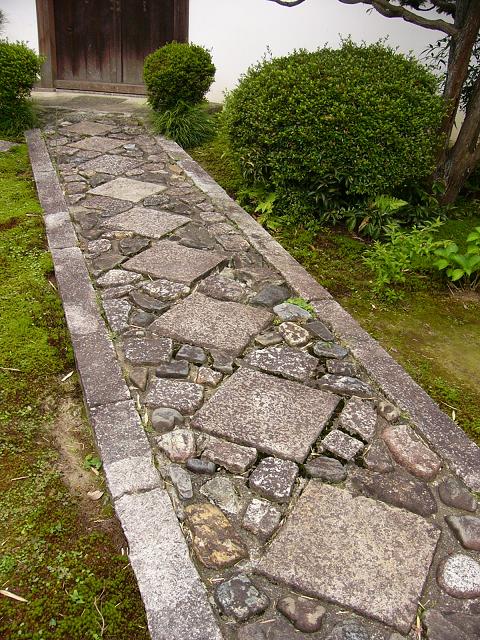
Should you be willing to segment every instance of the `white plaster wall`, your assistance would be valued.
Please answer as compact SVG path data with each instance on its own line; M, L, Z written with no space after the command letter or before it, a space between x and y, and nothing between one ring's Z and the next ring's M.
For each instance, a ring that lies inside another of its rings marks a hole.
M410 25L401 20L384 18L374 11L368 14L366 7L361 5L349 6L334 0L308 0L298 7L284 8L266 0L190 0L190 40L211 49L217 69L216 80L208 97L221 102L224 90L233 88L241 74L253 63L260 59L269 47L274 55L285 54L297 47L312 50L327 43L334 46L338 44L341 36L351 35L354 40L372 42L388 35L390 43L405 52L412 50L418 56L430 42L434 42L440 34ZM0 7L6 13L8 21L4 34L11 40L23 40L38 51L35 0L0 0Z

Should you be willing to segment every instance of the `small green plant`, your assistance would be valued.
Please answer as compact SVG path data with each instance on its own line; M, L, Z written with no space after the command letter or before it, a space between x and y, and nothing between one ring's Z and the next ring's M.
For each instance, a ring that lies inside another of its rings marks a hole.
M147 90L148 102L155 112L174 108L180 103L195 105L201 102L213 82L215 70L209 51L198 45L183 43L172 42L160 48L145 58L144 66L144 78Z
M403 293L390 285L402 284L406 282L409 275L414 272L431 270L431 259L435 250L444 242L434 240L434 235L443 224L439 219L435 221L406 231L401 228L398 223L391 223L385 226L386 242L381 242L377 240L371 248L366 250L363 259L365 263L374 273L373 290L382 297L390 301L403 298Z
M29 98L33 86L39 76L42 59L22 42L11 43L0 39L0 133L7 136L17 136L35 123L34 113Z
M212 118L201 105L196 105L192 106L185 103L180 103L169 109L159 112L154 112L150 115L153 127L156 132L176 141L181 146L187 148L198 146L212 139L215 134L215 124Z
M94 454L89 454L85 457L84 462L84 467L87 469L93 469L97 471L99 471L100 470L102 466L102 462L100 458Z
M308 301L303 298L297 297L291 297L293 298L288 298L285 302L295 305L307 311L313 315L315 314L314 308L313 307Z
M465 253L461 253L457 244L451 241L446 243L444 247L437 248L434 252L438 259L433 263L440 271L444 271L451 283L457 283L474 290L480 286L480 226L474 229L467 237L466 242L467 245Z

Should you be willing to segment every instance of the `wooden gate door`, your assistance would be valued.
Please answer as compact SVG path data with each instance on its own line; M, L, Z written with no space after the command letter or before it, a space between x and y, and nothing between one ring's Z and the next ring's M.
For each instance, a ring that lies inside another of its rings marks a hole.
M188 0L37 0L40 52L48 58L42 73L42 86L71 89L104 91L126 93L145 93L143 82L143 62L145 57L160 46L172 40L183 41L188 40Z

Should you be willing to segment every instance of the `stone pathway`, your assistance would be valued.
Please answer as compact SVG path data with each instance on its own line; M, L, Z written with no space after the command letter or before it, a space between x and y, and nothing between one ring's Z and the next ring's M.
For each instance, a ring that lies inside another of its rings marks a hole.
M332 298L172 142L150 136L133 117L70 112L44 129L48 152L38 132L29 133L28 139L58 284L71 334L86 402L116 510L126 534L153 638L206 640L229 639L399 640L403 639L470 640L480 637L480 519L474 490L480 491L480 452ZM50 159L55 163L62 185L62 194ZM98 303L109 328L105 330Z

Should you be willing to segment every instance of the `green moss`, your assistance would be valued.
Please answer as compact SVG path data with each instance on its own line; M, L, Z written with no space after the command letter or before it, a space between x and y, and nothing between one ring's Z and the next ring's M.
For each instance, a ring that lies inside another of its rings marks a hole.
M107 505L91 506L99 512L92 517L87 516L65 485L58 469L59 455L53 443L51 428L58 406L66 399L73 400L58 379L73 368L73 356L60 302L52 281L52 262L47 252L40 207L37 201L30 173L26 149L23 145L7 153L0 153L0 268L2 275L0 286L0 355L0 489L2 496L0 515L0 539L2 543L0 566L0 586L25 598L29 603L20 603L0 595L0 637L5 639L22 638L33 640L78 640L103 638L144 640L148 638L143 608L132 571L112 538L99 528ZM94 451L94 445L88 427L84 423L81 436L85 451Z

